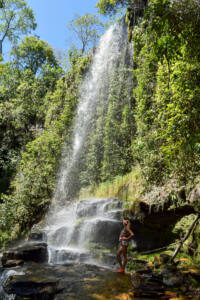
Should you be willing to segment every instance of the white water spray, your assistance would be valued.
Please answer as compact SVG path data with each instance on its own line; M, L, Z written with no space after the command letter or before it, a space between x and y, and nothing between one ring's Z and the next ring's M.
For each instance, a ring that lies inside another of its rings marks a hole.
M14 270L4 270L1 275L0 278L0 300L13 300L15 299L15 295L11 294L7 295L3 289L3 286L7 281L10 276L21 275L25 274L23 272L19 272Z
M99 95L102 88L105 94L108 89L111 76L123 58L125 54L127 44L127 28L123 21L122 21L110 27L100 40L98 48L97 48L90 68L86 75L84 80L80 88L80 96L79 103L75 120L72 151L69 158L68 149L64 152L64 158L61 164L62 165L55 193L53 199L53 203L64 203L67 197L69 199L71 195L70 187L73 187L73 171L78 163L83 145L88 133L91 119L92 120L97 104L100 99ZM101 102L108 99L101 98Z
M119 232L121 228L120 216L122 205L119 200L113 199L106 200L104 199L88 199L66 205L66 200L71 198L71 194L77 173L73 171L77 169L83 147L89 133L90 125L95 113L99 101L107 102L110 81L113 75L121 63L126 65L127 53L130 59L132 56L128 50L130 46L127 41L127 28L123 20L113 26L102 36L89 70L86 75L80 88L80 98L74 125L73 142L72 150L70 156L67 149L64 151L62 164L55 193L52 201L54 209L50 212L48 220L48 225L45 229L48 237L49 263L63 263L69 261L80 261L97 263L98 256L94 249L99 248L111 249L117 245Z

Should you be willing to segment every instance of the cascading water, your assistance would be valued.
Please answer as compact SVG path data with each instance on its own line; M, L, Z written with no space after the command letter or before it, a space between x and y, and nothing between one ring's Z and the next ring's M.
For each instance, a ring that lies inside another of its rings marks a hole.
M4 270L0 276L0 300L13 300L15 299L15 295L9 294L11 295L6 294L4 290L3 291L3 286L6 282L10 276L19 275L23 275L23 272L18 272L14 270Z
M110 27L100 40L98 48L97 48L90 68L86 75L84 80L80 88L80 96L79 103L75 120L73 144L71 152L67 146L63 154L63 159L61 165L62 165L53 200L57 204L65 203L66 199L70 199L73 194L73 187L75 183L77 175L77 171L81 152L90 127L90 123L94 115L98 101L103 101L107 100L106 93L109 87L109 82L111 77L121 62L126 59L127 53L131 46L127 41L127 28L123 19L122 21ZM102 89L105 97L99 99L99 95Z
M66 207L56 214L47 227L46 230L48 236L49 260L50 263L61 263L69 261L78 261L94 263L98 263L99 259L97 250L110 249L114 248L117 244L119 232L121 228L121 222L119 222L122 204L118 199L86 199Z
M88 199L66 205L66 200L70 199L74 193L73 188L75 184L79 162L84 143L89 133L90 125L91 121L94 117L95 111L99 101L107 102L107 91L109 87L109 82L119 65L127 60L127 56L129 56L129 63L132 56L130 53L130 46L127 41L127 29L124 20L112 26L103 36L96 51L90 68L86 75L80 90L80 99L75 120L73 144L70 156L68 150L64 151L62 165L57 185L52 202L54 208L50 211L45 230L46 230L48 238L49 260L50 263L62 263L68 261L98 262L98 253L94 249L111 249L117 245L118 237L121 226L120 215L122 204L117 199ZM102 90L105 97L98 97Z

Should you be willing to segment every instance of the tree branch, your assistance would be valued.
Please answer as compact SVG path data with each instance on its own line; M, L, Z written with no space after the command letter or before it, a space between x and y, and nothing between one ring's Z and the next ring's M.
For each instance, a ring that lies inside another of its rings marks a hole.
M185 236L180 242L179 245L173 254L170 261L173 262L173 261L177 255L181 248L184 242L187 240L195 226L197 225L198 221L200 218L200 214L199 212L196 218L190 227L187 234Z

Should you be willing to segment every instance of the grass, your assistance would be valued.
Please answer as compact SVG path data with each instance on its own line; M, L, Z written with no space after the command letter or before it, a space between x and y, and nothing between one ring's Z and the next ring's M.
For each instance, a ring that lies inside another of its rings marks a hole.
M79 196L81 199L90 197L101 198L117 198L121 200L126 203L125 204L126 208L131 208L141 197L143 193L144 189L144 178L143 180L141 169L138 167L134 167L131 172L127 174L124 176L119 176L115 177L112 181L107 181L94 186L90 186L81 190Z

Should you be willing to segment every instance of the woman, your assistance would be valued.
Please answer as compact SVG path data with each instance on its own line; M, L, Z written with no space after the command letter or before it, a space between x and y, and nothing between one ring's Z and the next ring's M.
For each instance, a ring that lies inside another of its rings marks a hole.
M120 270L117 272L121 273L125 273L125 267L127 263L127 249L129 242L129 241L134 235L130 228L130 222L127 220L123 220L123 223L124 227L121 232L120 234L119 241L119 246L117 254L117 259L120 265ZM124 259L122 264L121 254L123 254Z

